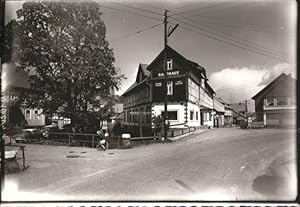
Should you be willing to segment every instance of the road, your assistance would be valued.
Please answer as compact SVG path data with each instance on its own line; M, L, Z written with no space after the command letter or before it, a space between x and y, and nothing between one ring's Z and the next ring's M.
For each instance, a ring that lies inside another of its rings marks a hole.
M6 187L3 196L3 200L124 200L172 200L213 201L226 200L293 200L296 196L296 145L295 130L289 129L270 129L244 130L237 128L219 128L199 134L195 132L178 141L170 143L145 145L130 149L99 151L90 148L38 145L27 145L27 162L30 166L26 171L16 174L9 174L5 179ZM79 155L72 158L67 158L68 155Z

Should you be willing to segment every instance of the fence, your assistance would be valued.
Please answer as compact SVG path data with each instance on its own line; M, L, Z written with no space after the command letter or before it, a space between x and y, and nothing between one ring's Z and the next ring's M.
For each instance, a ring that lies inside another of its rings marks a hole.
M46 143L55 143L66 144L70 146L88 146L93 148L96 147L99 136L96 134L75 133L62 133L52 132L48 132L48 136L46 138Z

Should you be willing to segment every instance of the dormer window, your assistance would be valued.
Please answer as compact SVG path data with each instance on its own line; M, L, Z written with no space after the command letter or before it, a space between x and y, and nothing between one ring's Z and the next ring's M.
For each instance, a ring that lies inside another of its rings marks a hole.
M167 70L172 70L173 68L172 58L171 60L170 58L167 62Z

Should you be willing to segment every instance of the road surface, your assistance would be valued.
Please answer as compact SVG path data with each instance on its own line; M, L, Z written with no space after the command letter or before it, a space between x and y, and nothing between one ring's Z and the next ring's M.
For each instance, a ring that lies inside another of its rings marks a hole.
M229 200L233 201L240 200L293 200L296 196L296 145L295 130L289 129L252 129L244 130L237 128L219 128L199 134L195 132L178 141L171 143L145 145L129 149L118 150L98 151L96 149L60 146L36 145L27 145L27 164L31 166L25 172L7 175L5 181L6 186L3 196L3 200L96 200L100 201L123 200L148 200L155 201L170 200L174 201L179 200L205 201L209 200L220 201ZM73 158L67 158L68 155L78 155Z

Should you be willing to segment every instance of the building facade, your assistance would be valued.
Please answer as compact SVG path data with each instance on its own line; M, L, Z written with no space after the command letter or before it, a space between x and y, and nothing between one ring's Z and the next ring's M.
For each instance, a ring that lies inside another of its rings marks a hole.
M167 46L165 51L163 50L149 65L140 64L137 72L136 81L123 93L124 115L124 120L123 125L133 130L139 131L138 136L149 134L152 130L152 125L151 121L154 116L164 115L164 108L165 94L167 94L167 116L170 124L170 128L181 128L207 126L214 127L214 116L215 112L214 105L214 98L215 92L208 83L205 69L196 63L185 58L169 46ZM165 74L163 65L164 59L164 51L166 54L167 60L166 64L167 74L167 86L164 90L165 78ZM218 112L225 113L220 102ZM223 123L221 114L218 120Z
M1 123L2 125L8 121L14 126L23 127L30 127L45 126L45 116L42 109L33 108L26 108L24 104L20 104L16 109L15 104L18 100L18 99L24 92L30 88L29 79L28 75L22 70L17 68L12 64L3 64L2 71L2 77L1 106Z
M263 121L264 126L277 126L281 127L290 126L296 126L296 80L289 75L283 73L279 76L264 88L255 95L252 99L254 99L255 103L256 121Z

